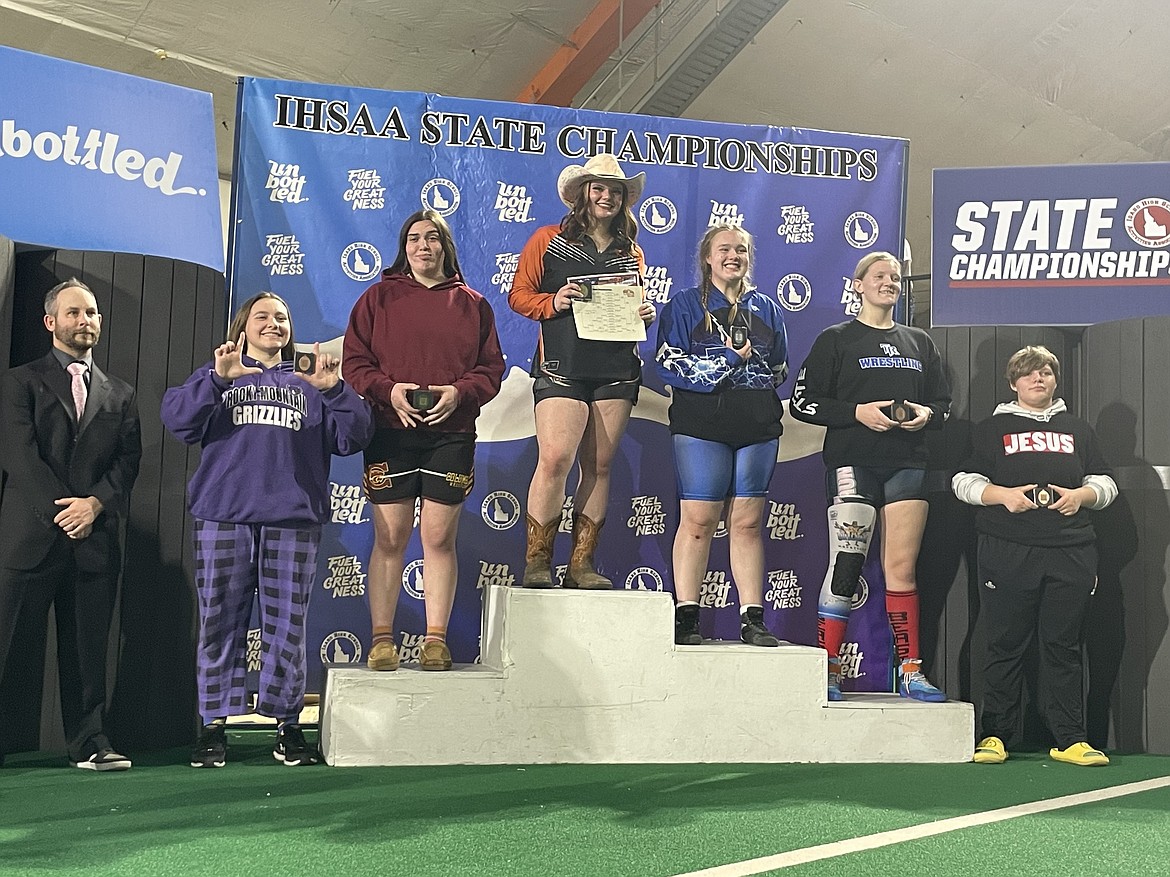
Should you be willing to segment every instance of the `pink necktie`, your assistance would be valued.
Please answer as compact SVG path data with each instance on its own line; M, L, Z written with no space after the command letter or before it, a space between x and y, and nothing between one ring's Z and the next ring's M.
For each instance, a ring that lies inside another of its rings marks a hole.
M71 389L78 421L80 421L84 412L87 395L87 390L84 377L86 366L84 362L72 362L67 367L67 371L72 375Z

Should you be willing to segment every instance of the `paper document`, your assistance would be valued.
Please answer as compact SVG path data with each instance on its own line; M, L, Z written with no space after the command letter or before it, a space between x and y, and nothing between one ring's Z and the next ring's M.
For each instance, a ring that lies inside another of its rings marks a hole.
M578 337L587 340L638 342L646 339L646 326L637 312L643 300L640 278L635 273L569 277L569 281L580 285L586 297L572 301L573 316Z

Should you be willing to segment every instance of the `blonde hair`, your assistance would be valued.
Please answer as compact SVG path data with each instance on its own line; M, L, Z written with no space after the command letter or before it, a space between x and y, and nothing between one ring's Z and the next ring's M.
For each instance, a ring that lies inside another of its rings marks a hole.
M896 256L888 252L882 251L876 251L867 254L861 258L856 267L853 274L853 279L859 281L863 279L872 265L880 261L887 261L892 263L898 267L899 275L901 272L902 261Z
M711 266L707 263L712 251L714 237L723 232L730 231L738 233L747 247L748 268L741 284L741 290L745 289L751 284L751 269L754 263L755 251L753 236L745 228L729 223L719 223L709 228L699 243L698 255L700 303L704 312L704 331L711 332L711 316L708 310L708 294L713 285L711 279ZM733 303L728 316L728 326L732 325L738 314L738 303Z

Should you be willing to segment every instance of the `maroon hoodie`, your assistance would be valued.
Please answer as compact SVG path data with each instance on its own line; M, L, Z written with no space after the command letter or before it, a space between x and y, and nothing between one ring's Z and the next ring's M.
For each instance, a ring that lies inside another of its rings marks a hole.
M456 276L428 289L406 274L383 272L383 279L366 290L353 307L345 336L342 369L345 380L372 405L378 428L404 428L389 402L394 383L412 383L421 386L454 385L459 393L458 407L447 420L429 429L445 432L474 432L475 421L482 406L498 394L505 367L492 308L485 298Z

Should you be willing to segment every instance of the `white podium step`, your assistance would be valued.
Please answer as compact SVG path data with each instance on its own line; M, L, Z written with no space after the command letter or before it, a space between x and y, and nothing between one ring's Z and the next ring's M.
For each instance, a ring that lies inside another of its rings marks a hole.
M721 642L681 648L673 644L673 606L670 594L635 591L528 590L496 586L486 591L480 665L458 665L452 672L424 672L409 664L392 673L370 671L363 666L337 665L328 668L320 718L320 744L327 763L337 766L452 764L617 763L958 762L970 760L973 742L973 707L967 703L923 704L880 693L848 695L843 703L827 704L825 694L826 657L819 648L785 644L775 650Z

